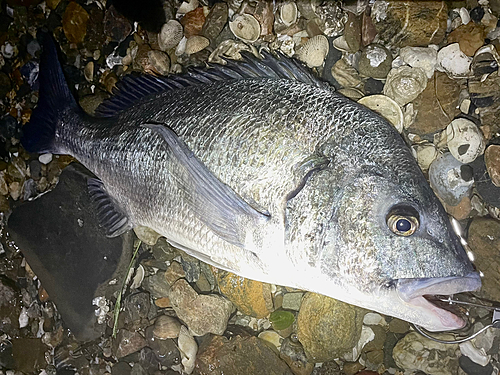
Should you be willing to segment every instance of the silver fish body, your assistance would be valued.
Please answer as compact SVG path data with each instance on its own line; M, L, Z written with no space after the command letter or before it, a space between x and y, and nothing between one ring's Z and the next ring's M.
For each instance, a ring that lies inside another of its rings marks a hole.
M103 106L101 118L84 115L74 106L59 108L50 147L33 146L30 141L45 118L42 105L26 129L24 145L34 151L48 150L72 155L99 178L89 185L102 212L104 225L115 235L134 226L146 226L166 237L170 242L206 262L256 280L306 289L418 324L430 330L457 329L465 324L461 318L427 301L422 295L451 294L477 289L480 285L479 277L450 226L447 215L426 181L404 141L386 120L310 78L300 79L306 73L294 62L267 56L262 62L248 58L245 66L254 67L251 73L232 62L225 68L209 68L207 75L199 71L174 88L162 88L166 81L153 79L130 81L122 87L119 95ZM296 69L298 80L282 72Z

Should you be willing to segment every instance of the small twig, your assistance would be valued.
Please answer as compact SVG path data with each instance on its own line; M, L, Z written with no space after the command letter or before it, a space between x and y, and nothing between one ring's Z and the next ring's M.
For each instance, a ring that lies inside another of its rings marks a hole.
M116 339L116 335L118 327L118 320L121 304L121 298L125 291L129 273L134 264L135 258L142 242L138 240L134 250L134 252L124 277L121 289L116 301L113 314L114 320L112 337Z

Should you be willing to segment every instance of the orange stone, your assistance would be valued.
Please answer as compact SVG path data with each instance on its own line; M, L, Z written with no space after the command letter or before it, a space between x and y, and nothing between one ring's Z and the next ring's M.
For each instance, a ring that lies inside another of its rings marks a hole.
M447 40L449 44L458 42L460 47L461 51L468 56L473 56L478 49L484 45L485 33L483 25L478 25L473 22L469 22L468 24L459 26L459 27L450 33Z
M77 44L83 42L86 35L89 16L85 9L75 2L70 2L66 8L65 12L63 16L63 30L65 35L69 42Z
M200 35L203 25L205 21L205 17L203 7L198 7L192 11L185 14L185 15L180 21L184 28L184 35L188 38L194 35Z

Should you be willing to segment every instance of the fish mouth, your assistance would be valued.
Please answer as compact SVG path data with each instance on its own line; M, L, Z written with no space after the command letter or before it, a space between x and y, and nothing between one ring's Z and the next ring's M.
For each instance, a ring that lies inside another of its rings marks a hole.
M460 310L450 304L444 303L440 300L439 296L448 296L459 293L477 290L481 287L480 275L476 272L472 272L465 276L456 276L440 278L399 279L396 285L396 289L399 296L405 303L416 310L425 311L429 320L427 324L418 324L431 331L441 331L456 330L465 327L467 322L462 316Z

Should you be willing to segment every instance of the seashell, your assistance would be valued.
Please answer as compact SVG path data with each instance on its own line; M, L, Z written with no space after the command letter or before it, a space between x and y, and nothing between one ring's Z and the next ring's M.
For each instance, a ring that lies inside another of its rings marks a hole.
M132 279L132 284L130 285L130 289L136 289L140 287L144 279L145 273L144 267L141 265L139 265L136 270L134 277Z
M163 25L159 34L158 35L158 42L159 46L162 51L166 51L173 48L177 46L183 37L183 27L178 21L174 20L170 20Z
M433 76L437 62L437 52L435 48L429 47L412 47L408 46L400 49L400 57L404 62L412 67L417 68L422 68L426 74L429 79Z
M496 49L493 45L489 44L478 49L476 52L471 65L471 71L477 76L481 76L485 74L489 74L498 71L498 67L500 62L500 57Z
M485 147L484 137L479 129L472 121L462 118L458 118L451 122L446 129L446 136L447 144L451 154L459 161L462 163L470 163L476 159L480 155L484 153Z
M400 134L403 131L404 119L403 113L400 106L392 99L390 97L383 95L369 95L371 96L366 96L358 100L358 103L363 105L367 107L387 119L397 130Z
M170 67L170 59L168 55L164 52L157 50L153 50L148 52L149 65L150 65L152 71L157 74L165 76L169 73Z
M282 339L280 335L276 332L271 330L267 330L269 331L264 331L259 334L258 337L259 338L268 342L272 344L279 350L281 343Z
M358 89L350 87L345 87L347 88L342 88L338 90L339 93L351 99L351 100L358 101L362 98L364 97L364 96L363 92Z
M179 337L179 333L181 328L181 324L176 318L166 315L160 315L156 320L154 325L153 332L154 337L163 340L171 338L175 338Z
M318 35L308 40L296 53L298 59L304 62L310 68L314 67L318 67L322 65L327 55L329 50L329 46L328 39L323 35Z
M343 35L334 39L332 43L333 46L340 51L345 52L350 52L350 49L344 36L345 35Z
M280 10L280 17L283 24L287 26L291 26L293 24L297 21L298 12L296 3L290 2L286 2L281 5Z
M460 50L459 43L454 43L440 49L437 54L437 69L445 72L450 76L455 78L464 77L468 76L472 59L466 55Z
M184 368L184 372L187 374L191 374L194 370L197 351L198 351L198 347L196 342L186 327L182 325L180 328L178 340L178 346L181 353L182 359L181 361Z
M240 51L247 51L253 54L254 56L259 57L259 54L257 50L254 46L245 44L245 43L231 39L229 39L220 43L217 47L211 54L208 59L209 63L210 62L221 64L226 64L225 59L241 60L242 58Z
M473 178L466 181L462 176L462 168L464 165L457 160L449 153L445 153L434 160L430 166L429 171L429 178L430 184L437 196L450 206L457 206L465 196L468 196L474 182Z
M194 10L194 9L198 8L199 4L199 0L191 0L187 1L183 1L179 7L177 11L177 15L183 15L189 12Z
M229 22L229 26L231 31L237 38L246 42L255 42L259 37L261 33L261 27L259 23L256 18L251 15L247 14L241 14L236 17L233 21Z
M424 142L424 143L413 145L412 147L418 164L423 171L428 170L433 161L438 157L438 152L435 145L429 142Z
M383 93L396 101L401 106L405 105L416 98L427 86L427 77L423 69L419 68L414 68L407 66L403 66L399 68L393 68L388 74L384 88Z
M185 50L184 52L188 55L190 55L200 51L209 46L210 42L208 39L202 36L195 35L188 38L186 42Z
M187 39L184 35L183 38L181 40L178 44L175 50L175 54L176 56L180 56L185 53Z

